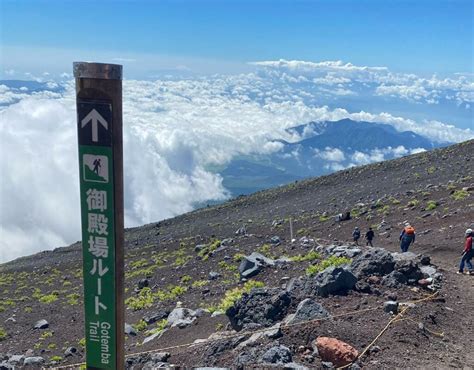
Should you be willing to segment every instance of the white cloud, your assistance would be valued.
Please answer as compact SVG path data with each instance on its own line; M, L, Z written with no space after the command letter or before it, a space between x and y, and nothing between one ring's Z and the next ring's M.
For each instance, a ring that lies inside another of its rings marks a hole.
M345 160L345 155L343 151L337 148L326 147L324 151L323 151L316 149L314 150L316 156L325 160L333 162L341 162Z
M416 121L382 112L377 114L329 107L319 103L319 90L313 90L315 74L312 78L290 74L292 69L315 67L310 64L289 67L286 76L295 82L282 84L279 72L259 73L151 81L124 80L124 137L126 226L132 226L173 216L192 209L195 204L213 199L223 199L228 195L219 176L206 170L209 165L222 164L241 154L263 154L278 151L282 145L278 140L295 141L296 136L285 129L309 122L335 121L346 118L390 124L400 131L410 130L439 141L462 141L474 136L471 130L463 130L438 121ZM59 90L34 92L17 90L0 84L0 201L1 249L0 260L70 243L80 238L79 215L76 122L73 80L68 80L48 85ZM327 161L332 170L343 169L345 160L350 165L380 160L388 155L399 156L408 152L403 146L350 156L336 148L327 148L317 154ZM339 81L334 85L338 90L351 84L343 79L352 79L353 74L379 76L388 73L385 68L359 67L339 62L325 62L319 67L326 69L321 77ZM298 159L299 152L297 147L291 155Z

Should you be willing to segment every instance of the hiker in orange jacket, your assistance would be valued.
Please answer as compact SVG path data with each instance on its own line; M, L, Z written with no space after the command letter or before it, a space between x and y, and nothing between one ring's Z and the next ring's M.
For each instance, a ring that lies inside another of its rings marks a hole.
M473 275L474 273L473 264L472 266L471 259L472 259L474 255L473 242L473 230L469 228L470 229L467 229L465 233L466 239L465 246L462 254L462 258L460 264L458 274L462 274L464 271L464 265L466 264L468 268L469 271L466 273Z
M399 237L400 242L400 246L402 253L403 253L407 252L410 245L411 244L415 242L415 229L407 222Z

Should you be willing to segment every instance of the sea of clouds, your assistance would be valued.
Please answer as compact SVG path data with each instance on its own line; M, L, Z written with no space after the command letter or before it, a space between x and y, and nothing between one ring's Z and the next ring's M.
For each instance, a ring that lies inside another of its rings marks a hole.
M276 152L283 146L277 140L296 141L301 139L286 129L312 121L333 121L345 118L390 124L400 131L410 130L438 142L459 142L474 137L473 131L457 124L456 117L462 122L473 113L474 87L472 76L458 75L442 79L436 77L424 78L413 75L395 74L383 67L362 67L340 62L319 62L281 61L253 62L254 71L242 74L162 78L158 80L123 80L124 117L125 216L128 227L156 221L190 211L198 204L212 200L224 200L230 196L222 184L222 177L209 169L227 163L237 155ZM0 84L0 262L39 251L69 244L80 239L79 191L74 81L66 74L52 81L49 76L41 76L41 81L49 81L38 92L25 87L14 87ZM411 154L404 147L352 153L354 164L363 164L382 160L387 153L401 155ZM437 119L427 112L425 118L419 119L420 107L428 107L439 104L458 115L448 122ZM328 148L314 154L325 159L334 171L340 168L336 165L347 155L339 149ZM398 113L405 106L406 115L391 113L383 108L396 103Z

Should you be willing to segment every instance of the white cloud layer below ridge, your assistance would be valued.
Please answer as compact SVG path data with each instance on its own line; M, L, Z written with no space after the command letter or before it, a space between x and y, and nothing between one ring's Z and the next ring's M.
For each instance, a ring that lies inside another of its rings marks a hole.
M308 77L273 72L150 81L124 80L124 103L125 213L128 227L167 218L193 209L196 204L215 199L225 199L228 195L220 176L207 170L209 166L228 162L236 155L255 153L271 153L279 150L283 145L276 140L296 141L298 137L287 132L287 128L312 121L333 121L346 118L390 124L400 131L410 130L438 141L461 141L474 137L473 132L434 120L418 121L395 116L385 112L373 113L319 105L320 91L302 88L298 83ZM32 92L0 85L0 262L41 250L65 245L80 239L76 120L73 82L69 80L58 83L62 90ZM352 78L351 74L386 73L386 69L360 67L328 62L329 75L311 78L325 78L350 90L346 80ZM337 149L328 148L316 154L329 162L333 170L342 169L344 160L358 165L383 158L384 153L363 153L353 158ZM396 156L408 154L408 148L390 148Z

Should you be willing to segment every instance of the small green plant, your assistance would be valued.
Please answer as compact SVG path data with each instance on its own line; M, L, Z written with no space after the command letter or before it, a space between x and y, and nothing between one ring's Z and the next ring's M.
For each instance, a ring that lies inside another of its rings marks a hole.
M147 323L142 319L137 323L132 326L139 332L144 331L147 327Z
M455 200L462 200L468 197L469 195L468 191L461 189L462 190L457 190L450 196Z
M44 339L51 338L53 336L53 332L49 331L45 331L45 332L41 334L40 339L41 340L46 340Z
M248 293L254 288L260 288L265 286L264 282L253 281L255 280L250 280L245 283L243 287L237 287L231 290L226 292L224 297L221 301L218 307L219 310L225 312L229 308L233 306L235 302L241 298L244 293Z
M142 259L135 261L130 262L130 268L133 269L140 269L148 266L150 263L149 261L143 258Z
M189 283L192 279L192 277L188 275L183 275L185 276L181 277L181 279L180 279L182 283Z
M236 262L240 262L245 256L244 254L240 253L236 253L233 257L233 261Z
M195 281L190 285L194 288L199 288L203 287L209 283L209 281L207 280L198 280L196 281Z
M216 326L215 330L218 331L220 331L224 329L224 324L222 323L218 323Z
M431 166L427 169L427 173L430 174L432 174L436 172L436 168L435 166Z
M407 205L407 207L413 207L411 208L418 206L420 202L420 201L416 199L413 199L409 201Z
M85 348L86 344L86 339L84 338L80 339L78 342L79 346L82 346L80 347Z
M428 201L426 206L425 209L429 211L432 210L436 209L438 205L439 204L435 201L429 200L431 201Z
M399 200L393 197L390 197L389 200L390 201L392 205L397 205L401 203Z
M390 207L389 205L385 205L383 206L376 211L380 214L382 214L387 215L389 211Z
M310 276L316 275L316 274L325 270L326 268L331 267L336 267L347 264L351 263L351 259L344 257L331 256L326 259L322 261L315 265L309 266L306 270L306 274Z
M205 245L205 247L201 249L198 253L198 256L204 261L206 261L213 252L221 245L221 241L217 239L216 239Z
M67 303L70 305L77 305L79 304L79 300L80 296L78 293L72 293L66 296L67 300Z
M325 215L321 215L320 217L319 215L319 220L320 222L324 222L328 220L329 220L330 217L326 215L325 217Z
M168 324L168 321L165 319L161 319L163 320L158 321L155 328L148 331L147 332L148 335L151 335L158 334L165 330Z
M2 341L6 339L8 334L7 333L1 326L0 329L0 341Z
M226 271L236 271L238 270L237 266L231 265L224 261L220 261L218 264L218 266L222 269Z
M57 348L55 347L57 347L55 343L52 343L48 344L48 349L53 350Z
M58 362L62 361L62 357L60 356L54 355L56 356L52 356L50 359L50 361Z
M311 251L304 255L297 255L289 258L293 262L295 262L314 261L315 260L321 259L321 254L315 251Z
M33 311L32 307L28 306L27 305L24 309L24 312L27 313L31 313Z
M63 283L63 287L71 286L72 284L69 280L65 280Z
M125 303L129 309L135 310L140 310L146 308L148 308L152 306L154 302L154 298L150 288L146 287L140 291L140 292L137 297L132 297L125 299Z
M454 190L456 189L456 185L452 183L449 183L447 186L447 190Z
M42 303L49 304L54 302L58 300L58 293L54 292L53 293L46 295L41 296L39 299L40 302Z
M309 230L306 228L301 228L297 230L296 234L299 235L309 235Z

